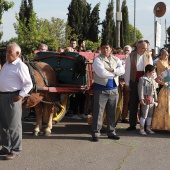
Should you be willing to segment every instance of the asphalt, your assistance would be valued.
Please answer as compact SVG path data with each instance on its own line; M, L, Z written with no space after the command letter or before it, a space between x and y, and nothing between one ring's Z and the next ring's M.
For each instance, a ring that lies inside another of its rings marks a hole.
M139 125L137 126L137 130L130 132L125 131L129 124L122 123L118 123L117 128L117 134L121 139L117 141L107 138L105 131L102 131L99 142L92 142L90 132L91 132L91 128L85 120L74 120L70 118L65 118L60 122L53 126L52 135L44 138L43 133L36 137L32 136L32 130L34 129L35 121L23 122L23 150L20 156L11 161L3 160L5 158L0 156L0 170L153 170L170 170L170 132L164 131L158 131L153 135L143 136L139 135Z

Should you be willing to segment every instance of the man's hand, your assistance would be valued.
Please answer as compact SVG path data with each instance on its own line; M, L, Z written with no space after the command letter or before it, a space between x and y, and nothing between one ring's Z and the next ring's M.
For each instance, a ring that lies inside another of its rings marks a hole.
M13 102L16 102L20 100L21 99L23 99L23 97L19 95L15 96L17 95L13 96L12 100L13 98Z
M112 68L105 68L106 70L110 72L114 72L114 69Z

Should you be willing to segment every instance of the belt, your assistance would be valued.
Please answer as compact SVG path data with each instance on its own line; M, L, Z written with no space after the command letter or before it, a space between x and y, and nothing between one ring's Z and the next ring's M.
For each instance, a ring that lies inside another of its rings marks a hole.
M21 90L16 90L18 91L14 91L10 92L11 91L5 92L0 92L0 94L12 94L17 93Z

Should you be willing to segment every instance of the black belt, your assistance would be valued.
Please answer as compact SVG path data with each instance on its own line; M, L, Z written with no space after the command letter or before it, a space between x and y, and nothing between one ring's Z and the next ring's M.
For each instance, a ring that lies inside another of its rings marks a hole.
M0 92L0 94L12 94L17 93L21 90L16 90L18 91L14 91L10 92L12 91L4 92Z

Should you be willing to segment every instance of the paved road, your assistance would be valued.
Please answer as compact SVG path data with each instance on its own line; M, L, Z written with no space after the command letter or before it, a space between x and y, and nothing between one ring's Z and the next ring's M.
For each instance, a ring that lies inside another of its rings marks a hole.
M31 131L33 130L35 122L23 122L23 151L21 155L15 159L11 161L5 161L1 156L0 165L0 170L153 170L170 170L170 132L158 132L154 135L149 135L145 137L139 135L138 130L131 132L126 132L125 128L129 125L120 123L117 126L117 133L122 138L118 141L108 139L104 131L99 142L91 142L90 130L90 126L87 125L86 121L80 120L76 120L65 118L61 122L54 126L52 135L49 137L40 136L38 137L33 137Z

